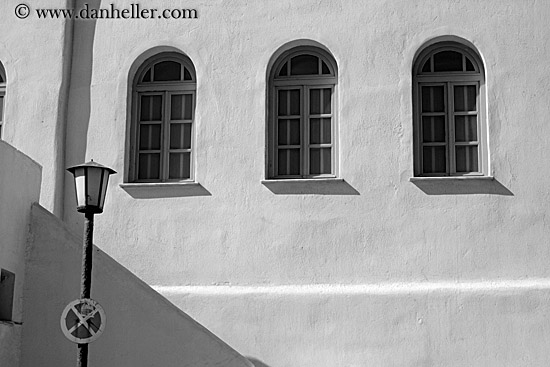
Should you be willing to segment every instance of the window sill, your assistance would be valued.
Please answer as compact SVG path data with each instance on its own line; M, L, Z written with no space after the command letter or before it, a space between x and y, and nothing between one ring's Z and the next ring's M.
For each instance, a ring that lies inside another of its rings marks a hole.
M177 197L202 196L211 196L210 192L204 188L201 184L193 181L183 181L181 182L167 182L137 183L123 183L119 185L121 188L134 198L143 199Z
M359 195L359 192L341 178L328 178L289 179L274 179L262 180L261 183L272 192L279 195Z

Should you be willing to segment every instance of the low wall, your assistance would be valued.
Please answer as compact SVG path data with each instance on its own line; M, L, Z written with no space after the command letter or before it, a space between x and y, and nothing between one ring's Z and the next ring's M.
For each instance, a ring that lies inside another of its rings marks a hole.
M0 321L0 366L19 366L21 326L23 307L23 290L25 267L25 245L28 233L28 225L30 216L31 204L39 200L41 177L41 167L25 155L7 143L0 141L0 269L6 270L15 275L11 320L8 322Z
M147 285L99 249L95 247L94 254L92 285L92 297L102 305L106 313L106 327L102 336L88 347L90 366L143 367L147 366L164 367L200 366L251 367L250 362L160 295ZM77 347L65 338L60 328L60 316L64 308L70 301L79 298L81 265L81 240L69 232L64 223L36 204L32 209L31 227L32 239L29 245L25 291L24 317L21 367L51 366L70 366L76 363Z

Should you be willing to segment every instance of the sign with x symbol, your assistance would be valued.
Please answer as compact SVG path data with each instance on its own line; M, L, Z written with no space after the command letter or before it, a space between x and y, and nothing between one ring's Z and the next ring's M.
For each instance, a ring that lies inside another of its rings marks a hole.
M62 331L67 338L74 343L83 344L91 343L99 337L104 332L106 317L103 309L95 300L85 298L73 301L67 305L62 314L60 322Z

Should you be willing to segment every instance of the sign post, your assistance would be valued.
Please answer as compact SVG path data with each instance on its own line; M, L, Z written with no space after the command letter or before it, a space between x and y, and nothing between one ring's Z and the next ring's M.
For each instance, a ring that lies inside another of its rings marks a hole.
M68 339L78 344L77 367L88 367L88 344L98 338L104 330L105 324L105 313L98 303L90 299L91 293L94 215L102 212L108 184L109 175L117 172L92 160L89 162L66 169L74 175L75 189L77 200L77 211L85 214L85 221L82 260L81 289L80 299L72 302L63 311L61 319L61 327L63 332Z

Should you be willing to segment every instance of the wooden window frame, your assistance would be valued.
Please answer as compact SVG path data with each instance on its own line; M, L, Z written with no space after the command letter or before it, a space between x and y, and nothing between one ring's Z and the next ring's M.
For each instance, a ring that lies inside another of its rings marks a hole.
M194 182L195 176L195 140L196 78L196 73L193 64L186 56L175 53L163 53L150 58L139 68L134 79L132 95L132 117L130 133L130 157L128 173L129 182L140 183L155 183ZM162 96L162 117L160 122L161 132L159 179L139 179L138 173L139 167L139 153L144 151L139 151L140 131L140 120L141 96L158 95ZM181 74L183 80L185 67L191 75L192 80L154 82L154 65L166 61L176 61L182 66ZM173 123L191 124L191 147L187 149L170 149L170 125ZM190 153L189 178L169 179L169 153ZM191 106L192 112L191 119L171 120L171 96L176 94L191 95L192 101ZM151 82L140 82L149 68L151 72Z
M267 179L313 179L334 178L338 177L338 151L337 75L336 63L331 55L323 50L311 47L298 47L282 54L272 68L269 79L269 98L268 145L268 156ZM278 175L278 169L278 124L279 90L300 90L300 175ZM328 66L330 74L290 76L291 58L302 55L310 55L318 57L320 74L322 71L322 61ZM331 148L331 174L310 174L310 152L311 148ZM312 118L328 118L331 117L331 143L317 144L310 144L310 127ZM331 88L331 114L310 114L310 89L326 89ZM287 76L278 76L281 69L288 61Z
M441 42L428 47L419 54L413 68L413 119L414 141L414 177L420 177L488 176L488 152L485 79L483 63L477 53L466 46L456 42ZM422 142L422 104L421 87L439 85L444 86L445 144L446 150L445 173L425 173L423 167L423 146L438 145L440 144ZM433 72L421 72L425 62L430 61L432 70L434 69L432 56L441 51L453 51L461 53L463 58L463 71ZM477 141L461 142L455 142L455 128L454 117L460 115L477 115ZM464 172L456 172L456 146L477 145L478 149L478 171ZM460 112L454 111L454 86L476 85L476 111L470 111ZM465 60L468 56L474 67L475 71L466 71Z

